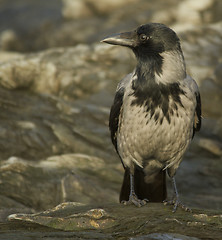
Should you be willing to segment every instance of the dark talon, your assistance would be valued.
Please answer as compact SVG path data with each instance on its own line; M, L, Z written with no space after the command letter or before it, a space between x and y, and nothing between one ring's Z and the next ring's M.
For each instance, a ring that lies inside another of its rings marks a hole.
M192 210L184 205L184 204L181 203L179 199L179 195L177 190L176 183L174 177L172 178L172 182L174 190L174 198L173 196L172 200L165 200L163 201L164 205L173 205L173 209L172 212L175 213L178 207L180 207L184 210L188 212L192 212Z
M135 193L133 193L129 196L129 200L127 201L125 200L121 201L122 204L127 205L133 204L138 207L141 207L147 204L148 200L149 199L142 199L144 200L138 199L138 198Z
M175 197L171 200L170 200L166 201L168 200L163 201L164 205L173 205L173 209L172 212L175 213L178 207L180 207L187 212L192 212L192 210L186 206L181 202L180 201L178 196L173 196Z

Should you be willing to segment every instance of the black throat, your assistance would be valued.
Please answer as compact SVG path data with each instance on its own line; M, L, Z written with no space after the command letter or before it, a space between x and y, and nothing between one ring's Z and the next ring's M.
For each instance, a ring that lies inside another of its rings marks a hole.
M147 61L139 60L135 73L137 77L132 83L132 87L133 91L132 95L136 98L131 102L131 105L145 106L146 111L150 114L150 118L154 117L156 121L160 120L161 125L165 117L170 124L170 116L176 113L178 108L178 104L183 107L180 96L181 94L185 94L183 90L182 91L178 82L166 84L162 83L157 83L155 80L155 75L162 75L162 71L163 59L161 55L157 55L149 59L150 58L146 58ZM163 116L161 119L159 115L160 114L155 111L158 107L162 110ZM174 103L170 109L169 102L171 97Z
M138 64L136 68L136 73L138 77L138 85L141 84L145 85L151 81L155 81L155 74L159 75L163 74L162 73L163 57L160 54L156 53L157 54L153 54L151 57L147 56L142 57L144 56L137 57L138 59ZM143 85L142 87L144 87Z

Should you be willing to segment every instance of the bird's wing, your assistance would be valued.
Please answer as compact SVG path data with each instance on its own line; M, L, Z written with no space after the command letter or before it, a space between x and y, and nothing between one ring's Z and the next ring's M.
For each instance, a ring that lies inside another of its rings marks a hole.
M201 126L201 99L199 91L197 92L195 92L196 98L196 104L195 115L193 129L193 138L195 133L195 132L200 130Z
M198 86L194 79L192 79L188 74L187 77L185 80L188 84L189 87L195 96L196 102L195 114L193 126L193 138L194 136L196 131L199 131L201 127L201 99L199 91Z
M118 153L117 144L117 133L120 123L121 113L123 106L123 98L125 90L126 85L129 83L132 77L132 73L130 74L128 74L125 78L120 81L117 87L117 88L113 104L111 108L109 119L109 127L111 134L111 138L112 142L115 147L115 148Z
M122 86L116 93L114 100L114 102L111 108L109 120L109 127L111 134L111 138L112 142L115 147L117 152L118 152L117 147L117 133L119 125L119 121L120 115L122 108L124 92L124 88Z

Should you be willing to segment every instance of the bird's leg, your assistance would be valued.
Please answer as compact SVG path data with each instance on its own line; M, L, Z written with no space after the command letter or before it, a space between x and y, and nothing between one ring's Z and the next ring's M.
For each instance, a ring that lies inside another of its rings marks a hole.
M139 200L137 196L134 189L134 178L133 174L130 173L130 192L129 199L130 200L126 201L125 200L120 203L124 203L122 204L127 205L133 204L138 207L140 207L146 205L146 204L148 201L147 199Z
M174 177L172 177L172 185L174 190L174 194L172 200L166 201L163 202L167 205L173 205L173 211L171 212L176 212L178 206L179 207L180 207L186 211L192 212L193 211L180 202L179 197L178 190L177 192L176 182Z

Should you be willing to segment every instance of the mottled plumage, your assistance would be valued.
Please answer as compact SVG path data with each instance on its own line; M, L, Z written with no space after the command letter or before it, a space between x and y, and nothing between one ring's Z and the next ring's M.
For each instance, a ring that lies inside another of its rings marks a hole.
M103 42L119 45L126 46L132 49L138 61L136 68L133 72L125 77L118 85L113 105L111 109L109 124L112 141L121 160L125 169L125 174L122 189L120 195L120 200L126 203L131 202L139 206L146 204L142 199L146 198L151 201L163 201L166 197L165 171L167 171L169 176L173 178L185 152L191 141L195 132L199 130L201 125L201 109L200 96L196 82L187 74L179 39L174 31L162 24L152 23L141 26L134 31L111 36L103 40ZM174 209L174 211L179 203L177 195ZM176 181L173 179L174 187ZM174 192L177 194L176 187Z

